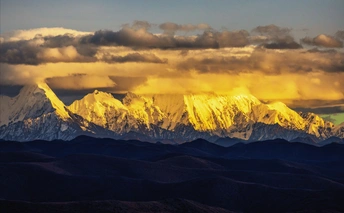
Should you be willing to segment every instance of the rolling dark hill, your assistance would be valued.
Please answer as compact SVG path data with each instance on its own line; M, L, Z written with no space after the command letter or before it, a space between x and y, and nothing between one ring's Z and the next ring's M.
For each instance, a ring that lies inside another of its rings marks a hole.
M230 212L298 212L302 211L337 212L344 211L342 201L344 197L344 144L331 144L321 147L298 143L292 143L282 140L276 140L245 144L238 143L230 147L222 147L203 140L198 140L177 146L171 145L147 143L138 141L120 141L109 139L97 139L83 136L71 141L35 141L22 143L12 142L0 142L0 212L80 212L137 212L141 211L150 212Z
M221 208L216 207L212 207L192 201L180 199L167 199L169 200L157 201L139 202L117 201L110 200L102 201L91 201L69 202L57 202L53 203L49 202L39 203L35 203L20 201L6 201L0 200L0 205L5 212L21 212L24 208L26 213L67 213L72 212L95 213L93 212L112 213L143 212L150 213L159 213L164 212L164 213L187 212L212 213L234 213L234 212Z

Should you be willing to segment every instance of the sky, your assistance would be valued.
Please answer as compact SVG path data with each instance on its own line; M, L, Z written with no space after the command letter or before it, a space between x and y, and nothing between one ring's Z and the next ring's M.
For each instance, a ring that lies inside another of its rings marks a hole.
M282 101L292 108L304 111L314 111L337 123L344 120L344 52L343 48L344 34L344 0L282 0L278 1L268 0L257 1L249 0L236 1L224 0L155 1L151 0L99 1L77 0L73 1L25 0L0 0L0 94L14 95L21 86L39 81L46 81L62 100L69 103L76 98L98 89L114 93L124 93L130 91L138 93L214 93L228 94L251 93L264 102Z
M137 0L117 1L101 0L97 1L83 0L62 0L58 1L44 0L1 0L1 24L0 28L2 33L19 29L28 29L44 27L61 27L85 31L95 31L101 29L105 29L118 30L124 23L131 23L136 20L143 20L153 23L157 23L172 22L182 24L192 23L190 24L207 23L216 29L226 28L230 30L251 29L258 26L271 24L291 28L298 31L309 30L310 35L320 34L325 32L333 34L339 29L343 29L344 25L343 21L343 14L344 2L340 0L264 0L257 1L253 0L190 0L181 2L168 0Z

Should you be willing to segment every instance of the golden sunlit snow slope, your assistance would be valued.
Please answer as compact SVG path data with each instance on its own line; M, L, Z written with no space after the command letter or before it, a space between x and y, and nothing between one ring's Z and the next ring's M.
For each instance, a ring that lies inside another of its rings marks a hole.
M214 94L194 95L161 95L139 95L132 93L128 93L123 100L123 103L116 99L110 94L102 92L96 91L86 96L82 99L74 102L67 108L73 112L85 118L89 121L101 126L117 132L123 133L143 125L149 129L151 125L155 125L161 128L174 131L179 125L191 126L196 130L202 132L208 132L220 136L226 135L245 139L249 139L252 129L246 127L258 122L271 125L276 124L288 129L303 131L318 137L327 137L320 132L325 128L333 126L331 123L323 121L319 116L309 116L303 117L280 102L269 104L263 104L258 99L251 95L218 95ZM237 133L245 131L245 135Z

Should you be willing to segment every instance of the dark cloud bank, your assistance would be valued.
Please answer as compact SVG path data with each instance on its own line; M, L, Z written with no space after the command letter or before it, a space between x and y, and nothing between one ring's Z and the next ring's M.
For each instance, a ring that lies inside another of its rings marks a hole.
M110 63L117 63L136 62L154 63L163 64L168 62L168 60L166 59L161 59L155 55L151 53L147 54L131 53L124 56L115 56L108 54L105 55L102 60L105 62Z
M323 51L316 49L311 49L313 50L299 52L289 51L279 53L263 48L256 48L250 56L238 58L238 57L215 55L211 57L189 57L177 64L177 69L182 70L190 70L192 69L197 70L202 73L208 73L215 72L213 73L226 72L235 74L248 72L247 73L255 71L260 71L266 74L277 75L283 72L292 73L297 73L317 71L332 72L330 73L340 72L344 72L344 53L333 51ZM313 60L320 57L323 60ZM265 66L268 60L270 66Z
M243 47L252 44L257 44L267 49L298 49L303 47L299 43L295 41L289 28L282 28L275 25L259 26L253 29L250 33L244 30L236 31L216 31L206 24L197 24L199 25L186 24L182 25L169 22L158 25L158 28L164 32L161 34L154 34L148 31L155 25L145 21L134 21L132 25L125 25L118 31L103 30L97 31L93 35L79 36L75 37L69 34L54 36L40 37L38 34L34 39L8 42L2 42L0 48L0 62L12 64L24 64L35 65L43 63L56 62L93 62L98 60L113 63L137 62L156 63L167 63L167 59L161 59L153 55L142 55L136 53L125 56L107 56L101 60L94 57L97 51L100 46L123 46L130 47L134 49L140 48L151 49L149 48L170 49L199 49L208 48ZM338 31L335 37L322 34L314 38L306 37L300 40L303 44L329 48L334 48L343 47L343 43L340 39L344 39L344 31ZM74 47L79 56L72 59L60 58L45 58L39 56L45 49L54 48L65 48L70 46ZM188 36L174 35L178 32L190 32L192 31L203 31L202 33L192 36ZM38 39L43 40L43 43L37 43Z
M136 21L131 25L125 25L118 31L104 30L96 31L93 35L75 36L69 34L43 37L38 35L33 39L29 40L2 42L0 48L0 62L12 64L26 64L35 65L43 63L56 62L93 62L98 60L112 63L116 62L120 63L129 62L166 63L166 59L161 59L156 56L138 55L118 56L108 57L101 59L95 57L97 51L100 46L123 46L135 49L149 49L153 48L164 49L213 49L229 47L242 47L253 44L259 45L269 49L294 49L303 48L300 44L296 42L291 34L291 29L283 28L273 25L259 26L250 33L244 30L236 31L216 31L206 24L191 25L191 24L182 25L168 22L156 26L164 32L161 34L154 34L149 31L155 25L144 21ZM72 59L68 58L40 57L46 49L56 48L63 52L63 48L74 47L79 56ZM312 39L306 37L302 41L303 43L317 46L321 45L327 47L338 47L343 45L335 37L333 42L321 43L321 37ZM202 32L195 35L175 35L179 32L190 32L192 31ZM343 32L339 31L337 36L341 37Z
M261 45L268 49L298 49L303 47L300 44L296 42L291 34L291 29L287 28L282 28L275 25L269 25L265 26L259 26L253 29L252 31L253 37L252 35L251 41L254 43L261 43ZM260 35L255 37L254 35Z

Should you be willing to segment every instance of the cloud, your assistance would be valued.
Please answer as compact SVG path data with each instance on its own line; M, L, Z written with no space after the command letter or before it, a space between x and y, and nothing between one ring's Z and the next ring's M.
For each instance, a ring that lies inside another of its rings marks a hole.
M197 48L211 48L234 47L241 47L249 44L247 37L249 32L241 30L243 31L232 32L228 31L218 32L206 31L201 34L194 36L181 36L159 35L152 34L144 29L134 29L129 27L125 27L120 30L115 32L113 31L97 31L91 36L86 36L81 39L81 44L92 44L100 46L124 46L136 48L154 48L169 49L186 48L190 49Z
M203 23L196 25L188 24L184 24L182 25L170 22L166 22L159 25L159 28L165 32L163 33L170 35L174 35L177 31L181 31L188 32L198 30L209 30L212 28L207 24Z
M314 53L330 53L334 54L338 52L334 49L329 49L321 50L317 48L313 48L308 50L307 51L307 52Z
M39 60L37 59L37 55L40 50L40 48L32 42L28 42L24 40L23 41L13 42L6 42L1 44L0 49L0 62L4 63L15 64L28 64L35 65L39 64Z
M199 35L195 36L175 36L155 35L145 30L145 28L135 29L129 27L125 27L117 32L111 31L96 31L93 35L79 36L75 36L68 34L53 36L45 36L47 37L37 36L28 40L12 41L2 42L0 48L0 62L12 64L25 64L36 65L44 63L73 62L93 62L97 61L96 55L100 47L105 46L122 46L137 49L206 49L211 48L215 49L229 47L243 47L249 44L247 31L243 31L229 32L231 31L216 32L206 31ZM135 62L165 63L168 61L149 54L144 55L134 54L126 56L113 56L105 58L105 62Z
M61 62L59 63L48 63L40 64L35 66L23 64L12 64L0 63L0 85L24 85L37 82L41 82L45 79L59 77L63 77L83 74L93 76L112 76L135 77L147 77L153 75L157 75L157 73L164 71L169 66L168 64L148 63L109 63L99 62L91 63Z
M322 34L320 34L314 38L306 37L301 39L301 42L308 45L323 47L330 48L339 48L343 47L343 42L339 40L334 37L328 35Z
M82 44L78 42L79 38L71 37L71 35L58 35L60 36L39 37L29 40L6 42L2 43L0 47L0 62L11 64L23 64L36 65L44 63L73 62L95 62L99 60L109 63L141 62L146 63L167 63L167 59L161 59L153 54L149 53L142 54L136 53L130 53L124 56L120 56L112 55L111 52L106 53L101 59L95 57L99 47L96 47L90 44Z
M219 31L213 30L208 24L202 24L194 25L190 24L180 25L175 23L167 22L159 25L159 28L163 30L165 34L153 34L147 30L153 25L151 23L140 21L136 21L131 25L124 25L123 28L118 31L103 30L97 31L92 35L84 36L81 40L81 44L93 44L99 46L123 46L135 48L149 48L172 49L184 48L188 49L199 48L212 48L235 47L241 47L249 44L248 38L249 34L247 31L243 30L231 32L232 31ZM204 33L189 36L173 35L178 31L190 32L191 31L200 30Z
M334 100L344 99L344 95L342 91L343 86L339 87L333 85L333 81L339 78L343 78L344 74L334 74L329 76L325 73L317 73L318 77L323 79L319 84L315 84L307 79L315 76L311 73L298 74L300 73L293 73L281 75L268 75L258 72L253 73L239 73L235 75L231 75L227 73L206 73L202 74L196 73L192 73L190 77L172 78L149 77L146 83L136 88L134 92L145 94L157 93L190 94L216 93L219 94L235 94L248 93L252 94L261 100L272 100L276 101L281 100L307 100L311 99ZM339 80L343 83L343 80Z
M72 46L66 46L68 47L58 48L54 48L44 49L37 54L37 59L41 60L42 63L47 63L68 62L95 62L95 58L80 55L76 48Z
M288 38L290 35L291 29L287 28L283 28L272 24L271 25L259 26L253 29L252 32L253 32L257 33L261 35L265 35L273 39L277 39L276 40Z
M0 44L0 62L12 64L24 64L37 65L43 63L72 62L94 62L95 60L94 56L98 50L91 45L83 45L79 43L79 39L84 35L90 33L75 33L78 31L71 31L75 34L61 34L66 32L70 32L71 30L62 31L59 27L59 31L53 30L51 31L56 34L60 33L60 35L51 35L50 31L44 28L45 35L44 37L35 30L31 30L22 32L16 36L23 37L22 41L10 38L6 41Z
M115 82L116 82L116 87L111 89L110 91L114 93L121 93L125 92L132 91L137 87L141 85L143 85L147 82L147 78L145 77L134 77L116 76L109 76L109 78Z
M344 30L340 31L337 31L336 34L335 34L337 38L344 40Z
M131 53L124 56L116 56L108 54L103 57L101 61L105 61L107 63L120 63L133 62L152 63L167 63L168 61L166 58L162 59L151 53L147 54L142 54L135 52L137 53Z
M337 106L331 106L330 104L327 106L320 107L306 108L298 108L295 110L306 112L312 112L318 114L331 114L340 113L344 113L344 105L342 104L343 105L338 104ZM339 100L343 103L344 101L344 100ZM336 102L338 102L337 100Z
M146 30L150 29L151 28L153 24L150 23L146 21L135 20L132 25L132 27L138 29L142 28Z
M245 66L246 62L247 64L249 60L248 58L240 59L234 57L212 56L214 57L201 58L201 59L189 57L189 58L177 64L177 69L184 70L195 70L202 73L209 72L219 73L220 72L244 72L245 69L250 68Z
M253 36L252 39L253 42L257 41L264 42L273 42L278 43L282 42L285 43L289 43L294 42L294 38L291 34L291 29L287 28L284 28L271 24L272 25L260 26L257 27L252 30L253 35L257 35L258 33L258 36Z
M194 70L201 73L210 72L216 73L221 72L229 73L250 72L262 72L266 74L297 73L322 71L327 72L344 72L344 53L340 52L307 52L300 50L295 50L277 51L257 47L249 56L240 57L233 55L225 55L220 51L203 56L188 57L177 64L177 69L184 70ZM189 55L194 55L189 52Z
M35 38L36 37L52 37L61 35L65 35L67 34L74 37L77 36L82 36L90 34L92 34L92 32L87 32L77 31L72 29L60 28L35 28L37 29L21 30L17 30L10 32L5 33L0 36L0 41L4 42L15 41L30 40Z
M142 47L149 48L149 47L154 48L166 48L171 47L173 42L171 38L158 36L151 33L142 28L140 29L134 29L129 27L125 27L120 30L115 32L114 31L104 30L96 31L92 36L86 36L81 39L81 43L88 44L92 44L102 46L108 46L110 45L117 46Z
M184 57L188 55L188 50L182 50L182 52L181 50L179 54Z
M250 44L248 38L249 34L248 32L244 30L240 30L240 31L231 32L229 31L217 32L215 35L220 47L243 47Z
M308 100L312 99L329 100L337 100L344 99L344 71L324 70L320 68L328 66L336 60L342 60L343 56L338 53L326 53L320 52L312 53L302 50L282 50L254 49L254 47L246 47L244 48L233 48L198 50L188 50L188 55L184 57L180 55L180 50L146 50L140 54L149 52L160 58L169 58L169 64L143 63L68 63L54 63L42 64L37 66L1 64L0 84L21 85L40 80L49 79L54 79L54 89L64 90L70 94L89 91L97 88L101 90L120 92L131 91L137 93L175 93L180 94L213 92L223 94L231 94L245 92L250 93L262 100ZM181 62L186 62L187 67L179 68ZM95 79L94 84L86 83ZM115 50L119 47L106 47ZM130 86L131 81L135 82Z
M280 100L287 103L300 103L304 106L310 107L304 100L327 100L332 101L344 99L344 52L340 49L297 49L299 44L295 42L290 29L273 26L262 26L250 33L243 30L235 31L207 29L201 31L195 30L193 34L187 36L182 33L194 28L184 26L183 31L179 31L175 35L163 34L153 34L150 30L157 26L147 22L136 21L131 25L126 25L118 31L103 30L88 34L70 34L62 33L55 35L31 35L22 40L6 40L0 44L0 86L21 85L47 79L49 85L61 96L83 95L96 89L118 93L130 91L138 93L214 93L227 94L250 93L262 100Z
M250 38L251 43L262 44L265 48L270 49L297 49L302 48L302 46L296 42L291 34L291 30L292 29L279 27L275 25L268 25L264 26L259 26L253 29L252 31L253 35Z
M115 87L116 83L108 76L91 75L81 74L73 74L73 75L61 77L57 77L47 78L46 80L49 85L53 88L61 89L76 90L81 90L99 88ZM60 83L63 82L63 84Z
M57 48L45 48L42 43L41 39L34 39L30 40L26 40L2 43L0 47L0 63L17 64L22 64L37 65L43 63L69 62L93 62L96 60L92 56L82 55L82 54L87 52L82 52L83 48L78 49L73 46L65 46Z
M69 34L63 34L65 35L50 36L40 37L42 36L36 37L35 37L36 39L40 38L44 41L42 41L42 46L48 48L56 48L68 46L75 46L78 44L77 40L73 35Z
M296 49L301 47L289 34L290 30L285 28L281 28L274 25L260 26L254 29L253 32L261 34L257 36L251 36L246 30L232 31L225 30L221 31L212 30L209 25L205 24L191 25L192 24L181 25L173 23L164 23L159 26L165 31L187 31L203 30L201 34L187 36L185 35L171 35L175 33L155 34L147 31L155 25L145 21L134 21L132 25L124 25L123 28L117 31L105 30L100 30L93 33L85 32L80 32L68 29L58 28L54 28L50 30L46 28L36 30L18 31L2 36L2 40L0 48L0 63L37 65L44 63L77 62L94 62L98 60L97 55L101 47L127 47L133 50L148 49L148 50L157 49L183 49L187 50L192 49L217 49L231 47L245 47L260 40L263 46L268 49ZM156 56L150 55L133 55L123 56L123 54L108 52L109 57L107 57L102 61L111 62L135 62L166 63L167 61Z
M103 76L80 74L74 74L69 76L59 77L53 77L45 79L47 83L59 97L70 96L83 96L94 91L96 89L106 92L115 93L125 93L129 91L133 91L137 86L144 84L148 79L144 77L134 77L112 76ZM5 88L13 88L13 86L8 86ZM62 81L65 84L61 84Z
M270 49L299 49L303 47L299 44L293 41L291 42L286 42L272 43L268 43L263 45L265 48Z
M335 124L339 124L343 122L344 116L344 99L340 99L342 100L329 101L319 100L300 101L298 102L302 102L297 104L299 107L295 108L296 107L292 108L297 111L307 112L311 112L320 115L323 119L331 122ZM311 107L303 107L305 106L313 106Z

